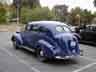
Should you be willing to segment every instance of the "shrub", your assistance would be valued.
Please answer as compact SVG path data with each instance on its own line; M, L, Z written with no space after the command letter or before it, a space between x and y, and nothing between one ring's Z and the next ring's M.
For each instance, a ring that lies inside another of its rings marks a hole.
M38 8L30 9L26 8L22 8L21 13L21 19L22 23L25 23L29 21L33 21L46 20L52 20L56 18L54 18L55 16L52 11L49 10L48 7L43 7L45 8L36 7Z
M5 23L6 21L6 9L5 8L0 6L0 23Z

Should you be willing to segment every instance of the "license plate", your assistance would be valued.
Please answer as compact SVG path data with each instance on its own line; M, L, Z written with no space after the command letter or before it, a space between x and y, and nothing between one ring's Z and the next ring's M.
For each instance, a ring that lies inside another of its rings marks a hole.
M76 42L72 41L71 44L71 46L76 46Z

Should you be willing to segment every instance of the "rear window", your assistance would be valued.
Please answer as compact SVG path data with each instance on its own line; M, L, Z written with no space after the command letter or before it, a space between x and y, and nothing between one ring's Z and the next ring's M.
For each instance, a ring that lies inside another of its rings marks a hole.
M56 31L61 32L71 32L70 28L69 28L66 26L65 26L61 25L63 26L58 26L56 27Z

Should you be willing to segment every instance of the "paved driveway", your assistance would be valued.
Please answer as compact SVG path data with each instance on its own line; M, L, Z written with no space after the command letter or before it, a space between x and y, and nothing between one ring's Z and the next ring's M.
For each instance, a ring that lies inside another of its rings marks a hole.
M14 49L10 41L10 38L12 34L11 32L0 32L0 72L88 72L92 71L90 72L95 72L96 68L96 47L88 46L89 45L84 45L80 44L80 49L81 47L84 51L85 56L84 54L84 56L76 59L70 60L57 60L49 61L46 63L39 62L35 56L30 52L23 49L17 50Z

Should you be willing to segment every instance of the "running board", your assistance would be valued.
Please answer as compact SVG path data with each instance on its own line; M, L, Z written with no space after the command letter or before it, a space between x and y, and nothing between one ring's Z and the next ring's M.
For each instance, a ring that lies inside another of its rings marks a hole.
M30 48L26 46L22 46L24 45L20 46L20 47L32 52L35 52L35 49Z

